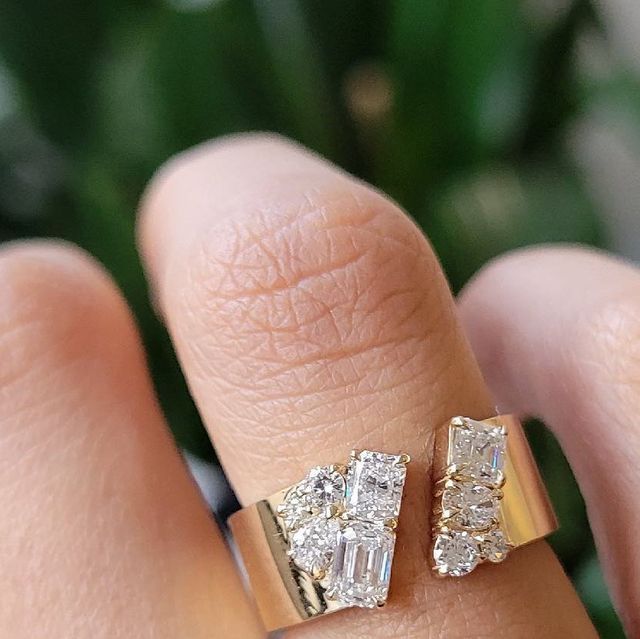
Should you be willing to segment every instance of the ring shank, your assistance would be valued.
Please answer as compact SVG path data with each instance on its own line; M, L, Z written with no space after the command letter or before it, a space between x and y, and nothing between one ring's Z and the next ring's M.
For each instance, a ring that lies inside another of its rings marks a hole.
M324 593L315 586L311 578L302 571L296 569L290 561L287 552L288 545L276 513L288 490L286 489L240 510L230 517L229 525L246 569L256 603L266 629L270 631L290 626L312 618L338 610L343 607L339 602L325 598Z
M326 596L326 590L307 573L297 568L288 555L289 544L278 510L292 486L239 511L230 517L229 524L248 575L259 612L268 631L284 628L344 608L345 604ZM493 427L505 427L507 432L507 444L504 469L506 480L502 488L498 517L500 528L512 547L519 547L545 537L557 528L557 521L519 419L512 415L501 415L481 421ZM435 479L442 477L447 467L447 451L450 421L436 433L434 465Z
M503 530L514 547L519 547L547 536L557 529L558 523L536 463L533 457L520 421L514 415L505 415L485 420L484 423L507 426L508 437L505 473L507 480L503 488L504 495L500 505L500 522Z

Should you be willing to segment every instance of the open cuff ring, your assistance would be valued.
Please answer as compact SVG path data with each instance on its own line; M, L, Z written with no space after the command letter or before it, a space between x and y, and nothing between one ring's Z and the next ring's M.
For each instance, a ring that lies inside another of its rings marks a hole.
M486 561L497 563L503 561L511 550L545 537L557 528L557 521L519 420L514 415L500 415L489 419L478 421L465 417L454 417L436 432L434 458L433 539L432 558L434 571L441 576L461 577L469 573L478 565Z
M347 463L312 468L306 477L296 484L239 511L230 518L229 523L249 578L257 606L267 630L282 628L348 607L374 608L384 605L387 599L401 501L409 456L366 451L353 451Z
M303 480L233 514L229 522L251 584L257 606L267 631L282 628L348 607L376 608L387 602L399 515L409 455L354 450L346 464L313 467ZM440 576L462 577L484 562L501 563L513 549L546 536L556 529L557 522L519 421L514 416L502 415L481 421L456 416L436 432L433 471L432 569Z

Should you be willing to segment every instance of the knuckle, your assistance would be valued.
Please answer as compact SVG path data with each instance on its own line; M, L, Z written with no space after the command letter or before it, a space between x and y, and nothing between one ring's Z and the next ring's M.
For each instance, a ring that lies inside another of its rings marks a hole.
M264 434L265 422L295 425L304 433L317 428L324 436L336 423L321 407L329 401L355 420L366 411L383 410L382 418L396 419L408 404L391 400L386 390L425 381L425 347L437 367L437 340L426 339L434 332L443 330L443 311L450 306L436 259L417 227L399 209L368 188L334 176L326 183L299 175L295 185L271 183L258 198L254 190L249 207L240 202L241 214L228 216L214 225L191 248L188 260L173 261L165 272L164 287L170 287L174 302L174 329L193 356L198 375L234 393L234 413L241 404L243 419L256 425L243 431ZM274 426L268 433L272 442L281 438L280 455L296 457L311 438L292 437L292 428L281 430ZM414 387L409 405L420 402ZM377 427L379 420L361 429Z
M338 357L346 352L356 354L392 340L417 339L423 335L424 324L416 319L425 308L423 279L425 270L433 270L434 262L418 231L405 216L379 196L364 189L343 187L332 191L308 191L283 205L279 196L261 198L263 205L212 229L199 243L188 266L189 295L182 300L188 307L184 316L193 318L195 308L204 322L202 326L221 349L237 349L280 365L300 365L313 359Z

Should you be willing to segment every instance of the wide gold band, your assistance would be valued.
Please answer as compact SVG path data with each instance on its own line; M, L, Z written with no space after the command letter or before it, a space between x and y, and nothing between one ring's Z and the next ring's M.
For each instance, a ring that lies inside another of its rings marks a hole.
M488 419L476 421L463 417L454 418L441 427L436 434L433 472L436 489L434 500L434 544L440 536L462 534L462 545L474 538L483 541L483 534L487 538L496 533L506 545L506 551L491 556L490 561L501 561L509 551L547 536L557 529L558 523L520 421L513 415L499 415ZM492 502L496 505L496 517L491 525L480 524L474 530L473 519L473 508L484 508L480 515L487 513ZM482 461L489 470L481 478L469 468L479 469ZM458 437L463 443L456 442L457 433L462 432L469 427L469 437ZM459 576L455 570L448 572L440 566L439 574ZM497 441L502 441L505 450L501 458ZM454 498L447 501L446 490L452 491ZM490 438L496 434L504 434L504 440ZM495 462L497 469L491 469L487 460ZM484 502L477 505L481 500L477 491L482 491ZM455 502L458 509L451 510L450 502ZM480 443L474 443L473 437L480 437ZM463 490L467 491L468 498L462 495ZM482 557L477 563L481 563L488 557ZM466 465L465 456L470 460Z
M293 625L314 617L341 608L337 602L325 598L323 593L315 588L311 576L295 569L288 557L288 546L277 515L278 507L282 504L287 490L283 490L268 498L251 505L235 513L228 521L249 578L254 597L265 628L269 631Z
M302 481L235 513L228 521L248 575L255 600L266 628L273 631L351 606L376 607L386 602L408 454L393 455L370 451L353 452L347 463L314 468ZM454 418L436 432L434 462L433 568L442 576L462 577L484 561L502 562L511 550L546 536L557 528L557 522L520 422L512 415L503 415L480 421L462 417Z
M506 425L509 433L505 470L506 481L502 489L504 494L500 511L501 524L511 544L516 548L547 536L558 528L558 522L524 432L519 420L512 414L485 421Z

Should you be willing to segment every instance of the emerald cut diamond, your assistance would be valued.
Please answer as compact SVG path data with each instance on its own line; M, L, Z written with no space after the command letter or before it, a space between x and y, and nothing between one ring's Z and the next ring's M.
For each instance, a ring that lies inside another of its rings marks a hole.
M336 599L345 605L370 608L383 605L387 599L395 540L395 534L387 528L366 522L355 522L348 525L340 531L334 555L327 594L331 598Z

